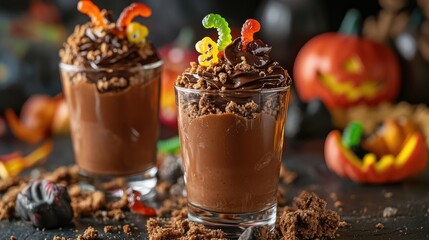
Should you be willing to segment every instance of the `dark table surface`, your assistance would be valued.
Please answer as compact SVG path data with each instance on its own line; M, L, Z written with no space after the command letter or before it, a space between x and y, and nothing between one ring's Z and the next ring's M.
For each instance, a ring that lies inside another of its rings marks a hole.
M329 196L335 193L339 201L343 203L342 209L339 213L343 220L349 223L350 227L337 230L340 235L337 239L401 239L416 240L429 239L429 170L417 177L408 180L402 183L379 186L361 185L338 177L329 171L326 167L323 156L323 140L312 140L299 143L286 142L284 162L290 169L298 174L297 180L286 186L286 196L289 202L301 191L305 189L313 191L326 200L329 208L334 209L334 200ZM39 230L32 227L30 223L16 220L0 222L0 240L9 239L12 234L19 240L28 239L52 239L55 235L73 238L82 233L85 228L90 225L98 229L102 239L147 239L145 228L146 218L128 212L125 220L120 222L97 220L90 218L81 219L72 227L59 230ZM73 164L73 156L70 139L66 137L55 138L54 151L46 162L39 166L47 170L52 170L59 166ZM104 234L103 227L108 224L116 226L130 224L136 228L131 235L116 235ZM0 154L8 152L14 149L24 149L29 147L17 141L0 141ZM385 207L393 207L398 209L397 216L390 218L383 218L382 214ZM382 223L386 228L378 230L374 227L378 223ZM387 192L393 195L389 198L385 197Z

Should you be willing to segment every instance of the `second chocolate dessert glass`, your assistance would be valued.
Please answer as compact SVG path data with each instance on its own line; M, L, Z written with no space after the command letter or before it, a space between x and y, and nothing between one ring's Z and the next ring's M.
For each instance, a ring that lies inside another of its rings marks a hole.
M63 90L70 113L71 133L73 146L76 162L80 169L81 183L84 190L90 190L99 189L111 194L120 196L125 188L131 188L145 196L153 190L156 184L156 145L159 134L159 107L161 72L162 63L153 44L145 38L149 34L147 27L137 22L132 22L136 16L148 17L151 13L150 8L142 3L133 3L122 12L116 23L112 21L110 12L100 9L90 1L83 1L78 2L78 10L90 16L91 22L76 26L73 32L67 39L60 51L61 62L60 67Z
M81 68L64 64L60 64L63 88L70 112L71 130L74 151L77 164L81 170L81 174L89 185L109 191L108 182L122 181L143 194L150 192L156 184L156 145L159 133L159 99L162 61L127 69L97 69ZM108 91L110 86L114 90Z

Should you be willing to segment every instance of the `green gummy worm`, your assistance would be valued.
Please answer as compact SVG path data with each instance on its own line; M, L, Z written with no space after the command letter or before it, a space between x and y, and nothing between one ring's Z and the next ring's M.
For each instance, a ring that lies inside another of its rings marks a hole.
M219 51L221 51L225 49L232 41L231 31L226 20L218 14L214 14L213 13L206 15L202 21L202 25L207 29L212 28L216 28L218 33L218 39L217 43Z

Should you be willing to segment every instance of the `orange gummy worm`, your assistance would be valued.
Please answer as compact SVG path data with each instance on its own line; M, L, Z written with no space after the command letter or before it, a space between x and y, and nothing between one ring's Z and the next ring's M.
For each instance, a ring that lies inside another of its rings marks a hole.
M152 12L151 8L150 8L146 5L142 3L132 3L132 4L123 10L120 16L117 21L117 28L122 30L128 26L134 18L138 16L147 17L151 16Z
M106 24L104 18L101 13L99 8L93 3L89 0L80 0L77 7L80 12L85 14L89 16L94 24L98 26L106 26Z
M257 20L253 19L249 19L242 25L241 36L242 50L245 51L249 42L253 41L253 35L260 30L260 24Z

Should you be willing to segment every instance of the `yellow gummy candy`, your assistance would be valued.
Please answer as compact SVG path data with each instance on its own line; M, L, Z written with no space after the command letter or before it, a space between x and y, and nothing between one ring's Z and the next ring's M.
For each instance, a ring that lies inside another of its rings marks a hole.
M204 38L196 43L195 47L197 51L202 54L198 57L199 64L203 66L210 66L210 64L214 64L218 62L218 52L219 52L218 48L217 43L213 41L210 37L204 37Z
M148 36L149 32L148 28L145 26L141 24L136 22L132 22L127 26L126 31L128 40L133 43L138 44L144 45L146 42L146 37Z

